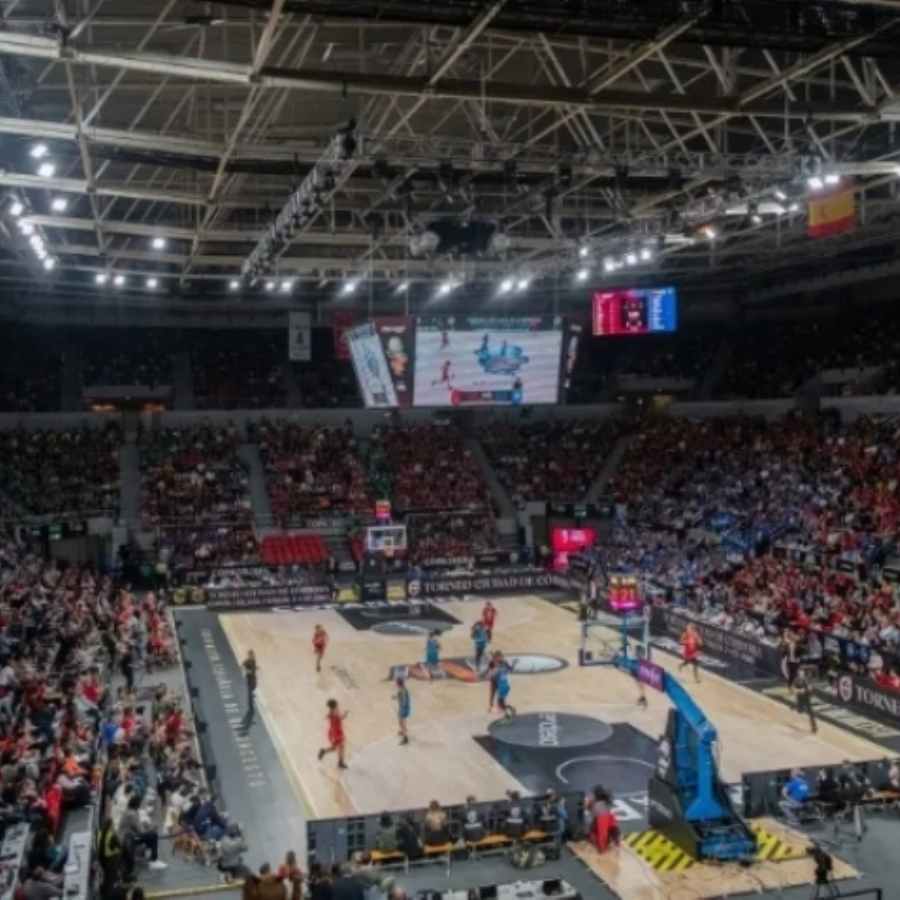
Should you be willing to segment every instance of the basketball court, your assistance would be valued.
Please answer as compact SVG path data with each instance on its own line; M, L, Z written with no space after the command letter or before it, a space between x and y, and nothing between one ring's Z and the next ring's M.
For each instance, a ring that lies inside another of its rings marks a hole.
M470 794L481 800L501 799L506 791L585 790L599 783L609 785L624 803L625 827L640 827L642 798L656 758L656 740L664 729L669 703L662 695L651 695L649 709L639 709L632 679L608 666L579 668L580 627L573 614L537 596L495 599L499 613L492 646L516 658L510 701L519 712L516 721L506 725L487 712L488 686L473 669L469 626L481 615L482 600L364 606L302 612L222 614L219 622L238 660L253 648L260 663L259 706L264 720L308 817L329 818L424 806L433 798L443 804L460 803ZM722 777L737 784L743 772L876 758L884 749L823 722L812 736L804 719L778 703L705 672L700 684L689 684L689 691L720 733ZM326 701L334 697L347 712L347 771L338 771L333 755L318 763L317 750L326 744ZM412 700L409 746L398 745L392 677L406 673ZM421 667L426 632L441 630L442 677L429 681ZM315 624L324 625L331 639L321 675L316 673L310 646ZM668 670L677 667L678 660L657 651L653 658Z

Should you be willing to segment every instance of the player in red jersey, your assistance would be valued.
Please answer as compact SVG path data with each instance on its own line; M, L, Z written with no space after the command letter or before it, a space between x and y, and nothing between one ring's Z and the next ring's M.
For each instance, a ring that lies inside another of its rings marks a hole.
M682 647L683 659L679 671L688 666L692 667L695 681L699 683L699 653L701 644L701 640L694 625L689 623L685 629L680 641Z
M441 369L440 384L449 384L451 377L451 371L452 365L450 360L443 362Z
M484 626L487 636L488 643L491 643L493 629L496 621L497 611L490 601L487 601L482 611L481 621Z
M346 741L343 723L349 713L340 711L337 700L331 699L327 701L328 713L328 738L329 746L319 750L318 759L321 761L327 753L336 752L338 756L338 768L347 769L344 758Z
M440 349L445 349L449 348L449 336L447 331L443 331L441 335L441 340Z
M321 665L328 643L328 636L326 630L318 623L315 627L312 639L313 650L316 661L316 669L317 673L321 672Z

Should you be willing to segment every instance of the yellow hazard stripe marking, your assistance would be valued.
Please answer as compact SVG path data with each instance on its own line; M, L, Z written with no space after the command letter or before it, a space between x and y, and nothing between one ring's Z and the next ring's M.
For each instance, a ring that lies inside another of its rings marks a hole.
M694 864L693 860L658 831L651 831L631 833L625 836L625 843L643 860L654 869L661 872L677 872L685 870Z

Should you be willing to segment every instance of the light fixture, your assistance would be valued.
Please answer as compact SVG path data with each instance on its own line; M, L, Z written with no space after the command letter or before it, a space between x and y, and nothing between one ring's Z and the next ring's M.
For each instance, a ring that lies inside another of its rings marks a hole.
M54 164L50 162L40 164L37 171L40 177L51 178L55 173L56 169Z
M158 285L158 280L153 277L149 277L146 282L146 287L149 289L155 289Z
M699 234L705 237L709 240L715 240L718 235L717 229L711 225L703 225L699 230Z
M522 291L527 290L530 284L530 279L526 277L519 280L517 284L517 290Z
M96 274L95 279L95 283L102 285L106 284L108 280L108 274L100 272Z
M43 265L46 270L50 271L55 267L56 261L53 257L48 257L43 260Z
M762 219L761 215L757 212L756 212L751 215L751 219L752 223L758 225L762 223Z
M402 293L408 290L410 285L408 280L405 280L399 284L396 289L396 293Z
M229 289L233 291L239 290L240 285L240 281L234 279L229 282Z
M153 249L158 250L163 250L166 246L166 240L161 237L155 237L152 242Z
M34 234L30 236L29 242L34 249L37 250L40 248L43 248L43 238L38 234Z
M48 254L45 248L43 246L35 250L38 259L43 260L47 258Z
M356 280L348 280L344 285L342 291L343 295L349 295L355 292L358 284Z
M19 225L20 229L25 236L30 236L34 234L36 228L32 224L28 222L20 221Z
M632 252L628 252L625 257L625 262L629 265L634 265L638 262L638 258L636 254Z
M825 185L821 177L817 175L812 175L807 180L807 184L810 190L819 190Z
M780 189L776 189L774 195L778 200L783 201L787 200L787 196L784 191Z
M800 204L797 202L793 202L788 208L788 212L795 213L800 210Z
M604 269L606 272L610 272L614 271L616 267L615 262L612 258L608 258L604 260Z
M588 277L590 271L586 268L581 268L577 273L576 278L580 281L585 281Z
M48 148L46 144L42 143L38 143L31 148L30 155L36 159L42 159L48 152Z
M582 245L579 250L579 256L583 258L587 257L590 251L588 245Z
M645 247L640 250L640 259L643 261L648 261L652 259L652 252L649 248Z
M506 293L512 290L514 283L511 278L507 278L500 284L500 289L501 293Z
M281 291L286 293L291 291L293 287L293 279L286 279L282 281L282 282L280 287Z
M824 181L826 185L834 186L839 184L841 180L840 174L835 173L830 173L825 176Z
M120 287L124 285L126 280L124 275L119 274L114 277L114 286Z
M265 283L265 289L268 293L275 289L275 281L270 280Z
M12 204L10 208L10 212L13 217L17 217L21 216L24 211L24 206L19 200L15 200Z
M448 281L443 283L439 286L438 293L439 296L444 296L450 293L454 285L451 281Z
M65 198L59 197L53 199L51 203L51 209L55 212L63 212L67 209L68 202Z

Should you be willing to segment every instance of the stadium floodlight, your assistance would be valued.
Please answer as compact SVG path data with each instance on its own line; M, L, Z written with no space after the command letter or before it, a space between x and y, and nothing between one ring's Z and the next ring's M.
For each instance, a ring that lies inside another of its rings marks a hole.
M51 162L47 162L41 164L38 168L37 172L40 177L47 178L52 178L55 173L56 169L55 165Z
M158 284L158 280L153 277L149 277L146 282L147 289L153 289L157 288Z
M108 279L108 274L100 272L96 274L95 279L95 283L99 285L103 285L107 283Z
M21 231L23 235L28 236L32 236L35 232L35 226L28 222L20 222L19 225Z
M579 250L579 257L586 258L589 254L590 250L587 245L583 244Z
M817 175L812 175L807 180L807 184L810 190L820 190L825 185L821 177Z
M652 252L650 248L645 247L640 250L640 259L643 261L650 261L652 258Z
M160 250L165 249L166 245L166 240L161 237L155 237L152 242L152 247L156 250Z
M121 287L125 285L126 279L124 275L120 274L115 276L114 281L114 286Z
M43 261L43 265L45 270L49 271L53 269L56 264L56 260L52 257L48 257Z
M800 204L797 202L793 202L788 208L788 212L794 213L799 212L800 208Z
M24 206L19 200L14 200L10 207L10 214L14 217L18 218L24 211Z
M292 289L294 284L293 279L284 279L281 284L281 291L285 293L290 292Z
M752 223L758 225L762 223L762 216L758 212L751 214L751 219Z
M576 276L577 280L582 281L587 280L589 274L589 270L587 268L583 268L578 271Z
M402 293L409 290L410 284L408 280L404 280L398 285L396 289L396 293Z
M787 197L786 193L780 189L776 189L774 196L780 201L786 201Z
M348 295L353 294L356 290L358 285L358 281L351 279L344 284L342 291L343 295Z
M625 262L629 265L634 265L638 262L638 258L636 254L630 251L625 257Z
M32 146L30 153L31 156L36 159L41 159L49 152L46 144L42 143L39 143Z
M236 279L234 279L229 282L229 289L233 291L237 291L240 286L240 282Z
M66 198L58 197L51 200L51 207L52 211L61 213L65 211L68 205L68 202Z
M616 268L616 264L614 260L610 258L604 259L604 270L607 272L613 272Z
M265 291L270 292L274 290L276 285L274 281L270 280L265 283Z
M517 284L517 288L519 291L523 291L527 290L530 285L530 280L527 276L519 280Z
M500 293L506 293L512 290L514 283L511 278L507 278L503 280L500 286Z
M457 284L451 280L447 280L440 285L438 291L438 296L445 296L451 292Z
M825 176L824 181L826 185L833 186L840 184L841 179L840 175L836 173L830 173Z

